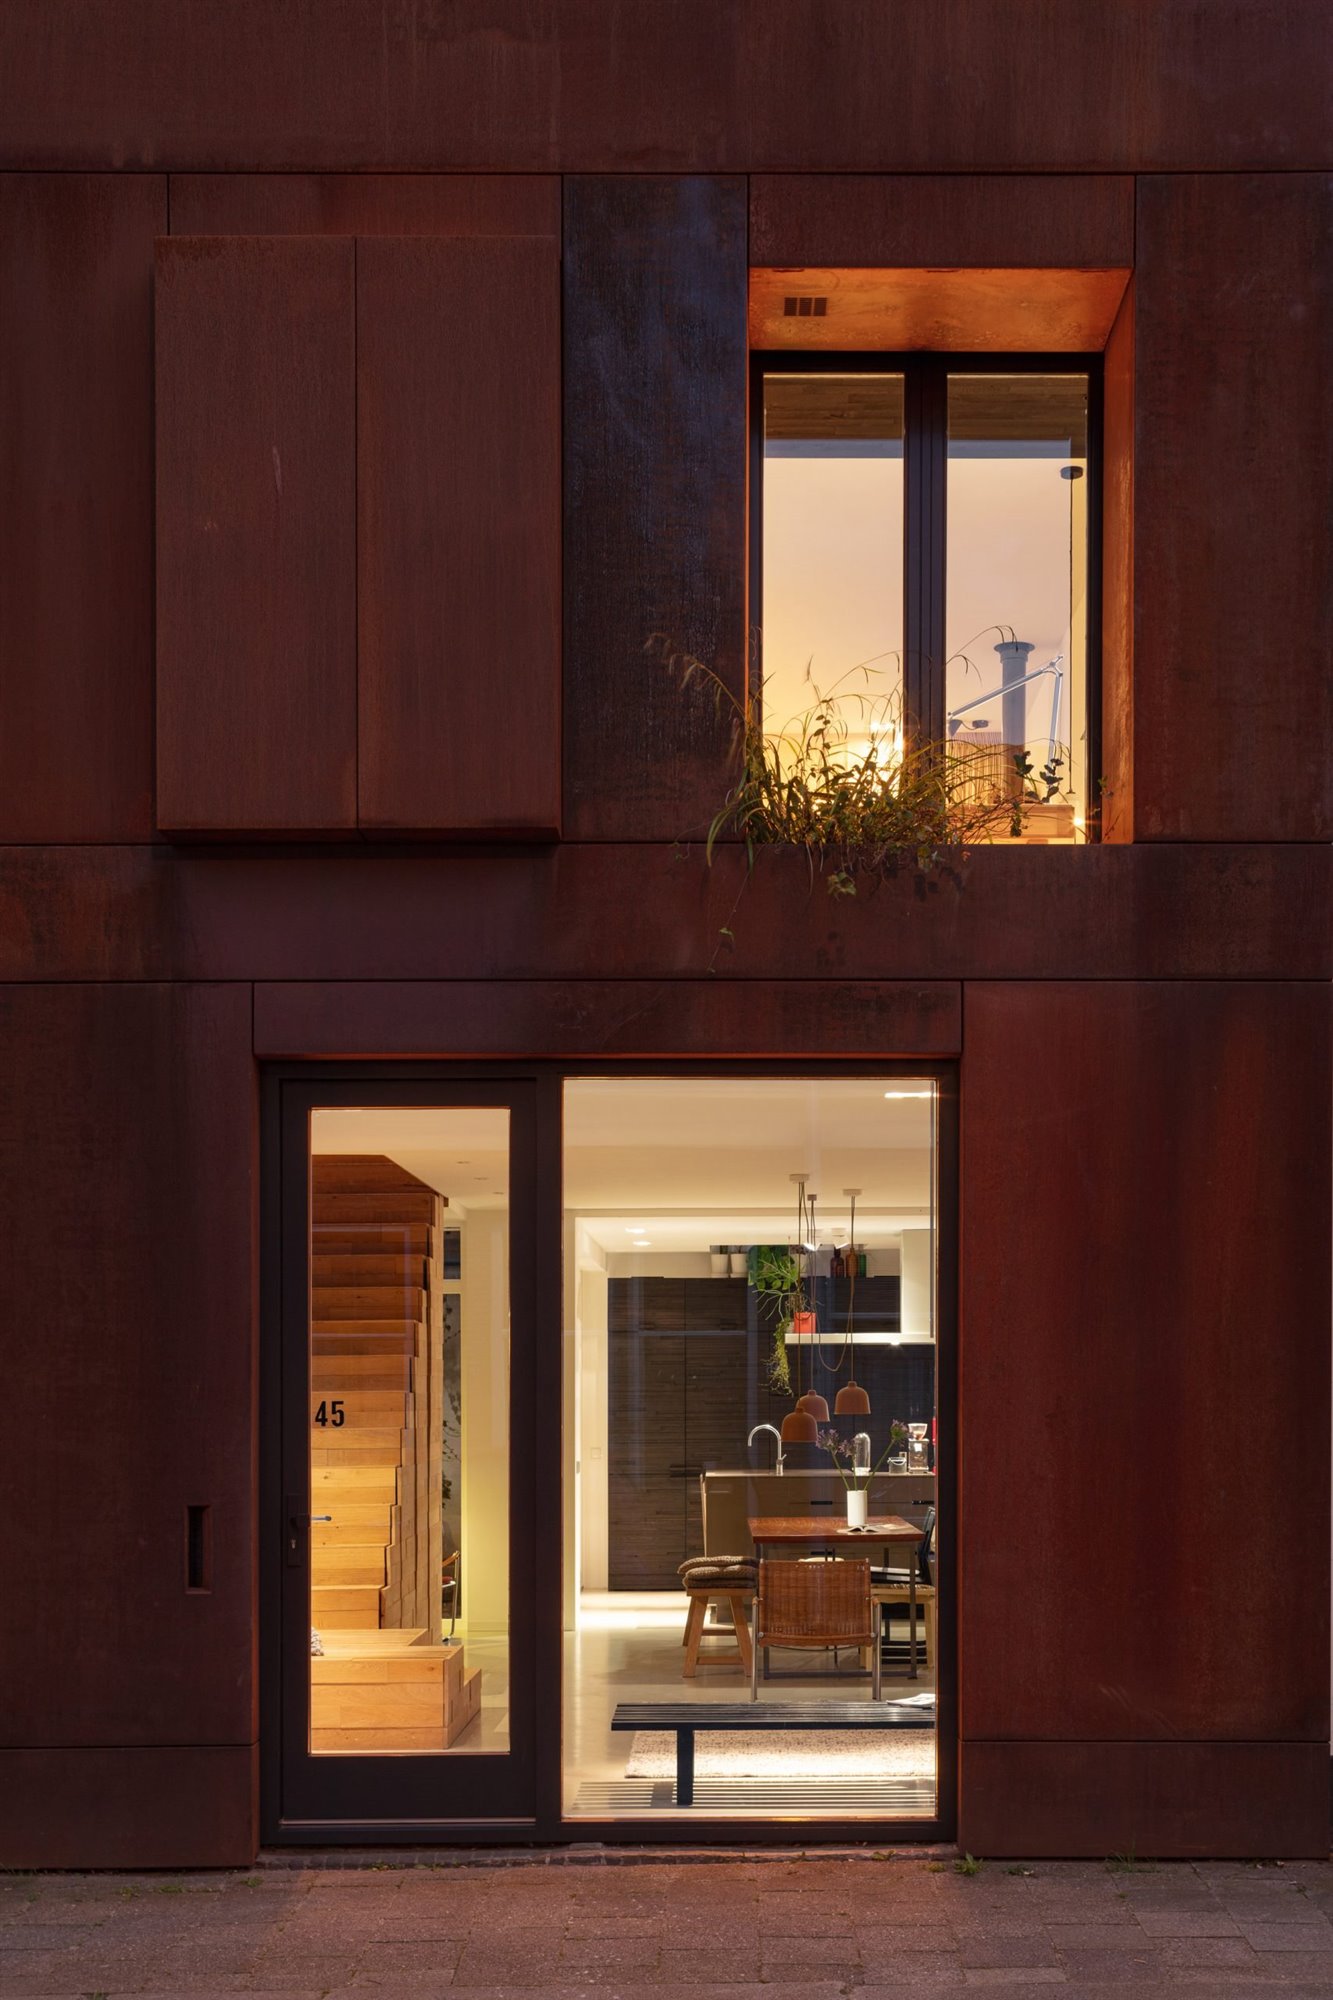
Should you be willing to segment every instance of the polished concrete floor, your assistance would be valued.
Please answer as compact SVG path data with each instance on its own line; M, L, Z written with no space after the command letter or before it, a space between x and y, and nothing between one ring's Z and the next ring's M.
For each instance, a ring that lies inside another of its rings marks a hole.
M1020 1996L1056 1989L1070 2000L1166 2000L1183 1992L1239 2000L1333 1996L1333 1869L1329 1865L988 1863L963 1874L951 1854L882 1854L869 1849L817 1857L655 1858L621 1866L547 1856L479 1867L442 1855L407 1867L370 1855L358 1865L260 1865L243 1875L0 1876L0 2000L115 2000L129 1994L297 2000L634 2000L953 2000L974 2000L979 1988Z
M710 1651L731 1649L730 1635L707 1640L696 1678L682 1678L684 1598L637 1599L633 1607L610 1599L588 1601L576 1631L566 1635L564 1673L564 1811L568 1817L688 1820L691 1813L672 1804L670 1783L626 1776L636 1738L610 1730L613 1711L619 1702L734 1702L749 1700L748 1678L738 1665L704 1665ZM930 1817L935 1809L932 1783L804 1776L797 1783L755 1778L698 1783L694 1813L732 1818ZM846 1651L836 1678L801 1673L809 1656L774 1654L772 1665L783 1677L761 1685L761 1702L837 1700L870 1702L871 1683ZM914 1683L904 1673L884 1676L884 1694L889 1697L915 1696L933 1690L933 1672L924 1667ZM820 1668L832 1668L832 1656L816 1655ZM710 1739L701 1735L696 1744L697 1755Z

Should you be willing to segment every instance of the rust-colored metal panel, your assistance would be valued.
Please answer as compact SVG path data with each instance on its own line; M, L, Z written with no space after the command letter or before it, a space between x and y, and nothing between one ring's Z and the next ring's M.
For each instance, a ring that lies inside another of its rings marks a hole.
M1328 583L1329 441L1333 413L1333 177L1314 175L1149 177L1139 185L1135 355L1135 831L1138 839L1265 840L1328 838L1333 832L1333 597Z
M1103 375L1102 564L1102 635L1101 836L1104 841L1130 841L1134 831L1134 343L1133 288L1131 283L1107 343Z
M1328 1847L1329 1762L1327 1744L1281 1743L985 1742L962 1745L958 1842L967 1851L998 1859L1010 1856L1185 1858L1327 1858ZM1155 1618L1143 1637L1148 1651L1157 1644L1163 1622Z
M1132 265L1134 252L1134 181L1129 175L865 175L755 175L750 182L749 262L756 267L919 267L986 270L1007 267L1108 267Z
M48 0L10 0L0 14L0 73L7 81L0 165L97 167L420 168L605 171L692 170L1110 171L1318 166L1327 152L1328 10L1323 0L1250 0L1242 6L1172 0L966 0L700 0L571 0L536 8L527 0L387 10L381 0L340 0L276 10L267 1L89 0L54 10Z
M166 831L204 834L327 832L354 828L356 743L354 245L348 238L171 238L157 250L157 819Z
M119 1869L244 1867L258 1852L258 1767L254 1746L210 1746L151 1748L47 1748L0 1750L0 1867L30 1869Z
M1 849L0 979L337 979L790 979L794 972L822 979L1328 979L1333 971L1333 854L1326 845L1188 847L1168 844L976 851L964 870L902 877L836 902L806 876L801 858L764 854L747 889L741 856L725 855L709 876L696 851L682 859L669 847L590 844L517 853L264 855L183 848L165 856L142 849Z
M166 184L164 176L0 175L0 510L6 533L0 593L0 838L15 841L95 842L146 839L152 835L152 634L153 630L152 287L153 238L166 226Z
M1329 1611L1330 1007L1325 985L1129 983L965 986L962 1109L960 1324L960 1547L961 1712L964 1740L1217 1740L1329 1743Z
M436 235L461 236L536 235L558 238L560 231L560 183L557 175L489 174L222 174L173 174L170 185L171 228L177 235Z
M739 985L715 980L647 982L531 980L503 984L431 981L262 985L255 989L256 1055L658 1055L674 1057L713 1055L957 1055L961 1044L959 988L946 982L926 986L810 980Z
M699 657L740 701L746 670L747 271L745 182L738 178L576 177L565 184L565 815L570 839L669 840L703 835L731 780L731 714L701 682L688 691L646 647L658 634L670 648Z
M367 829L552 834L560 827L560 349L558 245L548 239L363 238L357 246L358 626L358 795L360 824Z
M6 1218L6 1252L0 1262L0 1322L8 1330L10 1359L0 1411L0 1596L8 1606L0 1745L27 1746L247 1745L255 1740L254 1298L255 1098L249 987L101 985L0 988L0 1206ZM204 1590L187 1591L187 1507L211 1508L211 1571Z
M749 333L752 348L774 350L919 350L953 352L1088 352L1103 348L1120 307L1129 275L1127 268L1084 270L1058 269L820 268L776 269L755 267L750 278ZM793 297L823 301L819 312L792 310Z

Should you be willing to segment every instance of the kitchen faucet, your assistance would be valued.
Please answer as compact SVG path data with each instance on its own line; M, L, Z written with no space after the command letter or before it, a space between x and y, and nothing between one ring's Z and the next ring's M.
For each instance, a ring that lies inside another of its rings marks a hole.
M781 1434L777 1427L768 1423L756 1424L747 1438L747 1448L753 1444L754 1437L764 1431L771 1432L777 1441L777 1453L775 1470L778 1476L783 1475L785 1454Z

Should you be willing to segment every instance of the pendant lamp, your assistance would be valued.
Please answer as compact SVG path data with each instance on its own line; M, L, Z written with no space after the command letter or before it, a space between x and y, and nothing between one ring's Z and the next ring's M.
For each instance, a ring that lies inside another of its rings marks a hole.
M826 1398L811 1388L797 1398L796 1413L805 1412L816 1427L829 1421L829 1408ZM809 1251L813 1252L816 1243L814 1213L816 1197L812 1195L808 1199ZM812 1357L818 1353L816 1316L813 1309L810 1313L812 1344L809 1351ZM807 1278L814 1275L807 1265Z
M806 1221L805 1173L790 1175L797 1189L797 1216L795 1252L797 1272L797 1282L793 1299L792 1330L797 1336L796 1349L797 1383L801 1380L802 1356L800 1341L802 1322L811 1317L804 1310L804 1292L800 1279L800 1261L804 1253ZM815 1444L818 1438L818 1422L808 1405L809 1397L800 1395L794 1408L785 1415L780 1426L780 1434L784 1443Z
M857 1257L855 1231L855 1202L860 1189L845 1189L850 1203L850 1236L851 1267L848 1312L848 1348L850 1359L849 1381L837 1391L834 1408L836 1416L870 1416L871 1410L868 1392L855 1381L854 1308Z
M783 1418L780 1428L781 1437L784 1444L794 1443L813 1444L818 1440L818 1424L809 1410L798 1405Z

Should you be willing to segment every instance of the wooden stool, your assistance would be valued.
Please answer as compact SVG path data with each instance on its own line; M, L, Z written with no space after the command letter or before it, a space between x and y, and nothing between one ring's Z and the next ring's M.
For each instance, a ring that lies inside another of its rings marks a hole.
M729 1586L724 1582L708 1582L688 1589L689 1609L684 1637L685 1655L682 1677L694 1678L698 1665L738 1665L749 1674L752 1655L751 1635L747 1608L753 1597L753 1591L750 1587ZM726 1603L730 1609L736 1636L736 1650L700 1655L708 1606L713 1599Z
M933 1668L936 1663L936 1593L934 1585L917 1582L916 1599L919 1618L918 1643L922 1648L923 1664ZM872 1598L883 1609L890 1607L906 1609L909 1605L909 1590L907 1584L872 1585ZM869 1664L864 1654L862 1664Z

